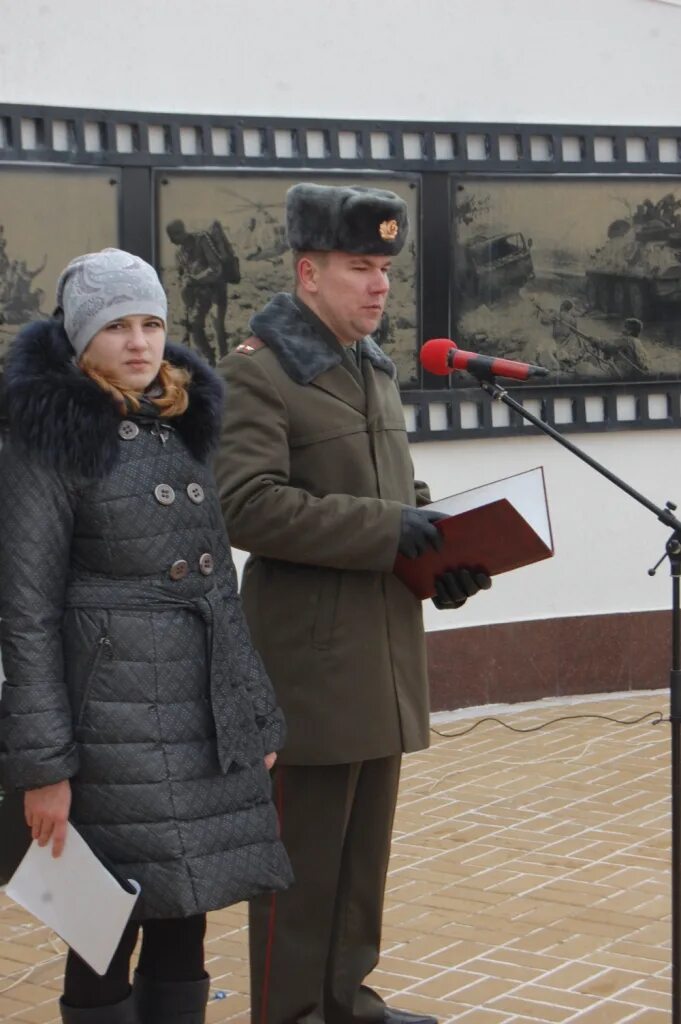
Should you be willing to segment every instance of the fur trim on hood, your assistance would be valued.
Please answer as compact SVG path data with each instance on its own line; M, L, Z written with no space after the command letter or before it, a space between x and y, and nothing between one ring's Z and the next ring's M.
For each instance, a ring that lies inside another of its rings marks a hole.
M292 296L287 293L277 293L264 308L251 319L250 326L253 334L263 341L274 352L286 373L297 383L306 385L324 372L340 364L342 358L340 349L336 349L317 333L312 325L302 315ZM396 374L395 365L369 336L361 340L361 355L370 361L375 368L395 378Z
M111 470L118 456L120 413L112 398L78 368L74 360L74 352L60 319L53 319L31 322L15 338L6 361L4 380L4 397L11 441L56 471L76 474L86 478L101 478ZM184 346L166 343L164 356L170 363L191 373L188 410L170 421L196 459L205 462L219 437L223 400L222 384L216 374L199 358Z

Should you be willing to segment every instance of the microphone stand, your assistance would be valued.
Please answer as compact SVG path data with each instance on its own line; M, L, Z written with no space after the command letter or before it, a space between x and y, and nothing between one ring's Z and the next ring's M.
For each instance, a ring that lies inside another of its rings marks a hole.
M681 1024L681 754L681 623L680 600L681 560L681 521L674 516L677 506L669 500L662 509L579 448L551 426L532 414L508 394L488 369L468 366L466 370L474 377L481 388L494 400L502 402L571 452L654 514L661 523L673 531L665 546L665 552L648 574L652 576L665 558L669 559L672 582L672 650L670 678L671 774L672 809L671 893L672 925L672 1024Z

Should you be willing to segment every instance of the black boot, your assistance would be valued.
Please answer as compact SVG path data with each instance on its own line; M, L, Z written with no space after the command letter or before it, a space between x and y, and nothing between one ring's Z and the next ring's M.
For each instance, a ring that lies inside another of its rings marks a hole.
M120 1003L92 1008L76 1008L68 1006L60 999L60 1004L61 1017L63 1024L140 1024L140 1019L137 1012L135 1000L132 991L129 996Z
M162 982L149 979L135 971L133 988L140 1024L204 1024L206 1017L206 1007L208 999L210 980L208 976L198 981L186 982Z

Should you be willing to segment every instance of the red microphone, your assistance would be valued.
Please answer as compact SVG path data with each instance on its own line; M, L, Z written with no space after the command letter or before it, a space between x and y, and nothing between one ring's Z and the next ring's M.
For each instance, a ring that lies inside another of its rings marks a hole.
M475 376L484 379L496 376L524 380L534 377L548 376L549 370L539 365L493 357L462 350L450 339L442 338L428 340L421 348L419 357L422 366L429 372L436 375L448 375L457 370L466 370Z

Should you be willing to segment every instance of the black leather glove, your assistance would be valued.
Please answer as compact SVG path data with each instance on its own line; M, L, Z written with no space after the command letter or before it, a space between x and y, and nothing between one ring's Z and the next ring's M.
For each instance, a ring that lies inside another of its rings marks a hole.
M408 558L416 558L422 554L430 547L438 551L444 539L433 523L440 519L447 518L444 513L406 506L401 511L401 528L398 549L399 553Z
M467 599L482 590L488 590L492 584L491 578L485 572L463 569L446 571L435 579L436 594L432 600L436 607L441 610L458 608L465 604Z

